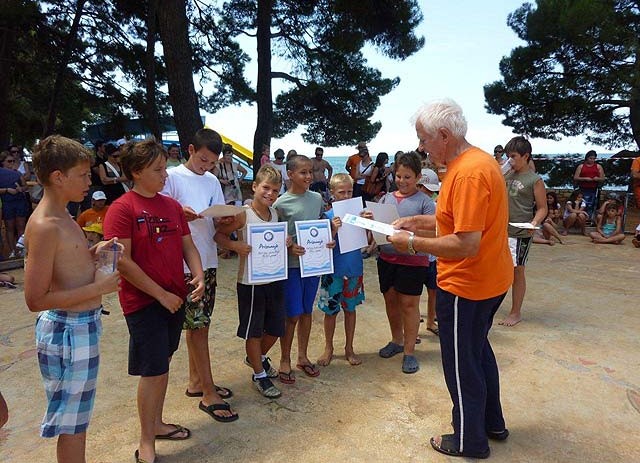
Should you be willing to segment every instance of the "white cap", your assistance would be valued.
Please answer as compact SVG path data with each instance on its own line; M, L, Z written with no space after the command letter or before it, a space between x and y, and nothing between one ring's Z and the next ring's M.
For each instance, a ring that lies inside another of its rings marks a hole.
M422 185L429 190L435 192L440 190L440 184L439 179L436 173L432 170L427 168L428 169L422 169L421 173L421 177L418 182L418 184Z
M119 147L127 143L127 140L124 138L122 138L116 141L116 147Z
M95 191L92 195L92 199L95 200L105 200L107 199L105 194L103 191L97 190L99 191Z

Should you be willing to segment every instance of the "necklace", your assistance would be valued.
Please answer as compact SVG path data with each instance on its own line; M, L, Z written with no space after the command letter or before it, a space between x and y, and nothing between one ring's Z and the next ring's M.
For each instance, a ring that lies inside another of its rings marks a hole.
M258 218L264 222L269 222L271 216L269 211L269 216L266 220L254 207L252 203L250 206L250 207L253 211L258 217Z

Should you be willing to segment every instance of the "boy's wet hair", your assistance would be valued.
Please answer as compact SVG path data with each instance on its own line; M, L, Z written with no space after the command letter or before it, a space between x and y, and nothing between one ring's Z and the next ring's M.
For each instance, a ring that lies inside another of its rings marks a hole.
M413 151L403 153L397 158L396 163L396 170L398 166L403 166L410 169L415 173L417 177L421 177L422 164L420 155L414 151Z
M299 165L304 162L305 163L311 163L311 161L308 157L304 155L300 155L296 154L289 158L286 163L287 167L287 171L294 171L299 168Z
M217 155L221 153L223 144L221 137L216 131L207 128L203 128L195 132L192 142L195 150L197 151L203 147L205 147Z
M89 150L80 143L74 140L58 135L52 135L40 141L34 148L32 160L34 170L39 181L44 185L49 185L49 177L53 172L58 171L65 173L82 162L89 163L92 155Z
M120 163L123 173L129 180L133 180L133 173L137 173L141 171L160 157L167 158L167 153L162 145L154 140L150 139L139 142L129 142L120 147Z
M255 177L254 181L256 185L258 185L263 182L274 185L282 185L282 177L279 171L269 164L264 164L258 171Z
M338 173L331 176L329 183L329 189L332 191L340 185L347 183L351 186L353 186L353 180L349 174L343 173Z

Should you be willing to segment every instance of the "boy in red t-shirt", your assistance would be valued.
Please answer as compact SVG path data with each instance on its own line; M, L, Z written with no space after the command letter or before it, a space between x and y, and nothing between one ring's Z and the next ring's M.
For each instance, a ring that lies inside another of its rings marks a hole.
M165 423L161 418L167 385L170 358L178 347L185 313L181 306L188 296L193 302L201 299L204 289L204 280L200 256L195 246L181 205L174 199L158 194L163 188L167 177L166 166L166 153L161 145L154 141L148 140L135 144L130 142L121 148L121 166L126 177L135 183L133 189L120 197L111 205L103 224L105 236L118 236L125 249L117 267L124 279L119 296L130 334L129 351L129 374L140 376L137 395L141 432L139 447L135 454L136 461L155 461L155 439L182 440L190 437L190 430L179 425ZM183 259L194 277L188 284L194 288L190 294L184 280Z

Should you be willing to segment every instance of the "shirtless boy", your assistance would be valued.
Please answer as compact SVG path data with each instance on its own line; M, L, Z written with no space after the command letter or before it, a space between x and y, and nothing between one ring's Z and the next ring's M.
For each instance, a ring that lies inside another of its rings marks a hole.
M101 295L118 290L119 275L117 271L109 274L96 271L95 260L96 252L104 246L114 245L116 239L88 248L82 230L65 209L70 201L80 202L90 189L90 153L78 142L56 135L43 139L34 149L33 164L37 176L44 188L43 198L29 219L25 234L26 249L24 294L27 305L32 312L40 312L36 324L36 340L38 359L47 397L47 410L41 426L41 437L57 437L57 462L73 463L85 461L86 432L93 407L99 358L99 338L102 330L100 317Z
M327 161L323 159L323 148L318 146L315 150L315 158L311 158L312 166L312 170L313 178L312 183L309 189L320 193L324 196L326 196L328 183L333 173L333 168Z

